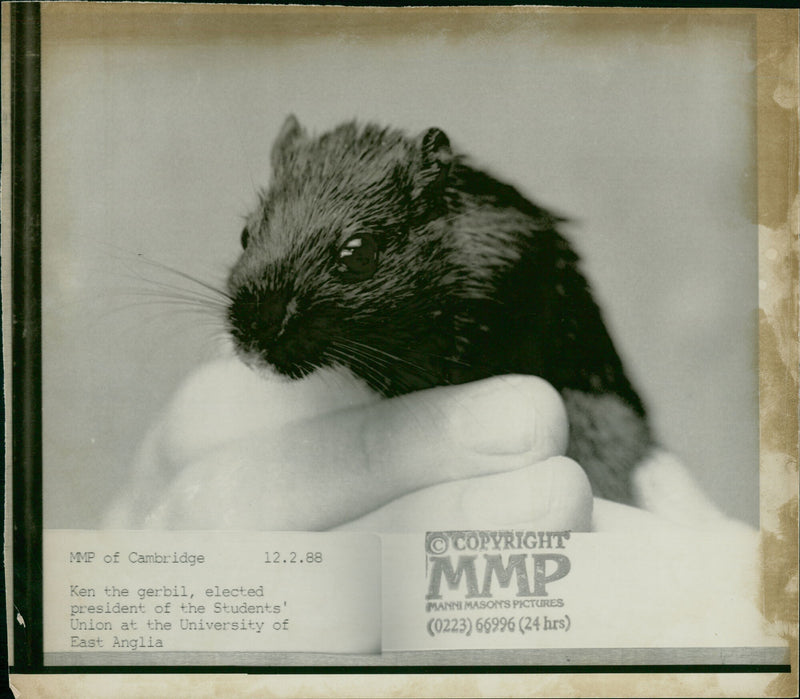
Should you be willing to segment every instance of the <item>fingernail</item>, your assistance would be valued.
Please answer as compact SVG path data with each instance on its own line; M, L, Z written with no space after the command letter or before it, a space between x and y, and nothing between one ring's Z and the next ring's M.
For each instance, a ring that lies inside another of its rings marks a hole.
M458 402L454 417L454 425L458 439L466 449L479 454L496 455L540 452L544 455L557 454L557 444L546 423L550 416L544 417L539 412L537 385L531 377L498 377L468 387L457 398Z

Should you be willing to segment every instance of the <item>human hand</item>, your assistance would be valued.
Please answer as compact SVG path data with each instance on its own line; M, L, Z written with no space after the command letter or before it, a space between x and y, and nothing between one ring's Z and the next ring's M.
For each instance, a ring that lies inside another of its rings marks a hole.
M437 527L497 527L525 523L552 529L587 529L593 500L587 478L575 463L561 456L567 445L567 420L559 395L548 383L534 377L497 377L471 384L427 390L390 400L379 400L362 385L339 374L320 372L300 381L262 380L235 359L225 359L202 368L181 387L164 415L145 441L134 468L134 480L106 518L106 525L115 528L325 530L358 518L348 528L371 528L375 531Z
M592 517L592 530L602 532L650 532L711 531L728 533L733 536L752 534L754 530L742 522L727 517L701 489L688 469L675 455L660 449L654 449L649 456L636 467L631 478L634 507L595 498Z

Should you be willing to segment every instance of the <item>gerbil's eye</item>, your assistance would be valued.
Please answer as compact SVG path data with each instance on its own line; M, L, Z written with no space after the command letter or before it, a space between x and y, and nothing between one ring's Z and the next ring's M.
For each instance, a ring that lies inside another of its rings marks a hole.
M242 231L240 237L241 245L243 249L247 248L250 236L250 235L248 230L246 226Z
M363 234L350 237L338 251L336 269L349 281L360 281L371 277L377 269L378 257L378 246L373 237L367 234Z

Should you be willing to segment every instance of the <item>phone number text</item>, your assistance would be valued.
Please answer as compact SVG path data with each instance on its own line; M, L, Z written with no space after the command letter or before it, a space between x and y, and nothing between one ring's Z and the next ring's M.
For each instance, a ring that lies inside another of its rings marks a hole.
M572 623L568 614L558 617L544 616L497 616L473 618L469 617L431 618L427 621L426 628L429 635L433 637L446 634L459 634L469 637L473 634L517 634L524 635L532 633L559 631L568 632Z

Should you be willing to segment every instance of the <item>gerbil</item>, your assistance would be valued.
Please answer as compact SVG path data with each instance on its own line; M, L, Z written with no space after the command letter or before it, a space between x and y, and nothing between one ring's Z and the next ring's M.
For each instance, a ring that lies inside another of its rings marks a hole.
M556 229L561 220L453 152L446 134L433 127L415 139L397 130L348 122L318 137L309 137L292 115L286 121L271 151L273 178L241 234L243 250L228 279L228 325L238 351L250 360L267 363L279 372L295 379L325 365L344 365L386 398L434 386L462 383L501 374L531 374L545 378L562 393L570 423L569 455L585 468L596 496L630 502L629 472L653 444L643 404L628 379L571 246Z

